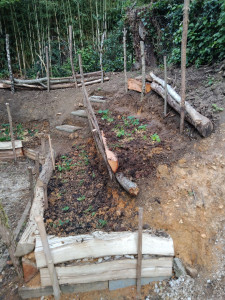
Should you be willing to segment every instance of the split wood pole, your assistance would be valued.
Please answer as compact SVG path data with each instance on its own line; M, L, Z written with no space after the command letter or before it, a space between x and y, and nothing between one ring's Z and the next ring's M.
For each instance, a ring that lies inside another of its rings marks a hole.
M141 96L141 100L142 102L145 94L146 76L145 63L145 52L144 41L142 41L140 42L141 54L142 70L142 89Z
M55 160L54 153L52 147L51 138L49 133L48 137L50 150L52 162L53 168L55 171Z
M46 53L46 71L47 75L46 73L47 79L47 91L50 92L50 78L49 63L49 55L48 46L45 47Z
M125 92L127 93L128 90L127 85L127 65L126 50L126 37L127 31L124 27L123 36L123 41L124 57L124 69L125 85Z
M164 106L164 118L167 114L167 104L168 98L167 83L167 58L168 57L164 56L164 75L165 87L165 91Z
M6 214L2 205L1 200L0 202L0 235L1 239L6 246L7 246L9 253L11 259L15 269L19 277L22 278L23 276L23 274L21 266L19 260L15 255L16 245L14 238L14 236L9 226L8 222L8 218Z
M44 251L47 264L51 280L52 283L54 296L56 300L60 300L61 293L58 279L53 260L49 246L46 233L44 224L43 219L41 216L37 216L35 219L36 222L39 230L40 236L42 243L43 249Z
M137 299L140 300L141 300L141 281L142 263L142 237L143 219L143 208L139 207L139 216L138 233L138 251L137 268Z
M9 43L9 34L6 34L6 51L7 55L8 67L9 73L11 84L11 91L14 95L15 92L14 79L12 71L11 60L10 54Z
M183 15L183 29L182 38L181 57L181 105L181 110L180 129L180 133L182 134L184 129L184 125L185 107L186 87L186 53L187 43L188 27L188 23L190 0L184 0Z
M10 127L10 133L12 146L14 158L15 163L17 159L16 157L16 154L15 143L13 131L12 119L10 110L9 103L6 103L7 110L8 116Z
M39 170L40 166L39 159L39 152L36 152L35 157L35 163L36 175L36 179L38 179L39 175Z
M69 44L70 60L72 72L72 75L75 83L75 87L78 88L77 82L76 75L73 62L73 55L72 50L73 52L72 37L73 33L72 31L72 27L70 24L69 29Z
M44 134L42 134L41 139L41 153L44 158L45 158L46 154L45 139Z
M103 64L102 62L103 58L103 49L105 34L105 32L103 32L101 41L100 52L100 60L101 76L101 83L105 82L104 81L104 77Z
M48 204L47 189L47 184L43 184L44 198L44 208L47 209L48 209Z
M32 168L30 165L28 168L29 179L30 187L30 191L31 203L33 202L34 194L33 179Z

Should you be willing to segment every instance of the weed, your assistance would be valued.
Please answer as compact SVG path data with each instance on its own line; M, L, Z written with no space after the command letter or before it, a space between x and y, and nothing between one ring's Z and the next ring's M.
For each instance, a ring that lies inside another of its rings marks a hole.
M92 212L92 214L90 215L95 216L96 212Z
M135 125L139 125L139 119L137 119L133 116L128 116L127 118L131 124L135 126Z
M101 119L104 120L105 120L110 123L114 121L114 118L112 118L110 113L109 110L99 110L98 113L101 114L102 114L102 115Z
M160 142L161 140L157 133L156 133L152 135L151 136L152 141Z
M145 131L147 127L147 125L140 125L139 127L138 125L138 130L142 130Z
M86 198L83 194L81 197L77 198L78 201L82 201L86 199Z
M71 170L71 167L75 165L73 164L72 163L72 159L70 159L66 156L61 156L62 162L62 164L57 163L56 166L59 172L67 171Z
M107 221L102 219L100 219L98 220L100 228L103 228L106 224L107 226Z
M125 130L121 128L118 130L117 131L116 136L119 137L125 136L126 134Z
M69 206L66 206L62 208L62 211L68 211L70 209Z
M9 141L11 140L10 133L10 125L8 124L1 124L0 127L0 141ZM24 129L22 125L23 124L18 124L13 130L14 135L16 139L22 140L24 135Z
M221 112L225 109L223 108L221 108L216 105L218 104L212 104L213 112Z
M82 186L84 182L84 179L82 179L81 181L80 179L79 186Z
M145 134L143 137L144 140L147 140L147 136Z
M71 221L69 220L68 219L64 221L60 220L59 221L59 226L62 226L69 223Z
M92 205L90 206L85 210L84 209L84 213L87 213L93 211L93 206Z
M95 178L96 176L96 175L93 170L92 174L92 178Z

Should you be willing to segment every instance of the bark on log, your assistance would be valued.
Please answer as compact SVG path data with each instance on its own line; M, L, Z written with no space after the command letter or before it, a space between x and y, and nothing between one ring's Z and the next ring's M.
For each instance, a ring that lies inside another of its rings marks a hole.
M127 178L121 173L117 173L116 176L116 178L120 185L130 194L134 196L137 196L139 192L139 188L138 188L137 184L131 181Z
M141 93L142 91L142 84L141 80L137 79L129 78L128 81L128 88L129 90L133 90ZM145 86L145 92L146 94L150 92L151 91L151 87L150 83L146 83Z
M186 113L185 117L199 132L203 137L207 137L208 136L212 133L213 129L213 125L211 121L206 117L202 115L198 112L186 101L185 103L185 107ZM167 85L168 93L168 102L176 111L180 113L180 106L181 98L174 90L170 85ZM164 80L161 79L156 76L151 72L150 74L154 81L156 81L151 84L151 88L163 97L165 97L165 91L163 87L165 86Z
M115 153L109 150L108 146L107 145L106 139L104 135L104 133L105 132L101 131L103 143L104 145L105 151L108 161L109 164L113 172L114 172L115 174L118 169L118 159Z

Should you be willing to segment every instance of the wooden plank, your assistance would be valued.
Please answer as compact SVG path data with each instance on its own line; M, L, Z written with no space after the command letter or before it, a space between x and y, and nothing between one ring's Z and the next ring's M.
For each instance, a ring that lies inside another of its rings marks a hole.
M0 151L3 150L10 150L14 149L12 147L12 142L10 141L6 141L8 142L0 142ZM24 147L22 145L22 141L20 140L15 140L15 148L18 149L16 148L20 148Z
M24 155L33 160L35 160L37 151L36 151L32 149L24 149ZM39 157L39 162L40 164L44 164L45 160L45 157L44 156L40 154Z
M133 90L141 93L142 91L142 82L139 80L131 78L129 78L128 81L128 88L129 90ZM145 86L145 92L146 94L150 92L151 91L151 87L150 83L146 83Z
M103 281L105 282L97 282L81 284L69 285L61 285L60 288L63 294L73 293L77 293L88 292L98 290L103 290L108 289L108 281ZM24 287L19 288L18 292L21 298L24 299L38 298L39 297L51 295L53 294L53 290L51 286L43 287L32 288L26 287L22 286Z
M0 160L14 159L14 155L13 150L0 150ZM16 150L15 148L16 156L17 157L22 157L24 156L23 151L23 149L21 148L17 148Z
M97 264L78 266L56 267L56 271L60 284L65 284L88 283L98 281L112 280L132 278L136 278L136 273L137 259L126 259L124 260L118 260ZM148 277L172 276L172 267L173 257L162 257L151 259L143 260L142 269L142 277ZM42 268L44 269L40 269L41 281L42 286L49 286L51 282L50 276L47 268Z
M52 255L54 264L90 257L101 257L115 255L137 254L137 250L138 232L115 232L107 233L98 231L91 234L65 237L59 237L49 236L48 240ZM160 237L152 235L147 231L143 231L143 238L142 253L144 254L166 256L174 256L174 249L172 237ZM37 267L41 268L46 266L46 262L41 241L38 235L36 239L35 255L36 259Z

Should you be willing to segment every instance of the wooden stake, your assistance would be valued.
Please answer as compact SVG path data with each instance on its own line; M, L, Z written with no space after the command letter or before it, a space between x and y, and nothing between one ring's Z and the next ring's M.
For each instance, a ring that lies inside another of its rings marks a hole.
M46 71L47 75L46 73L47 77L47 91L50 92L50 78L49 63L49 57L48 46L45 47L46 51L46 66L47 66Z
M46 155L46 153L45 140L44 133L41 137L41 153L44 158Z
M105 32L103 32L101 41L100 52L100 60L101 74L101 83L105 82L104 81L104 74L102 61L103 51L104 40L105 36Z
M52 283L54 296L56 300L60 300L60 297L61 293L59 284L56 272L54 265L52 256L50 250L44 225L43 218L39 216L35 218L39 231L43 247L47 264L51 280Z
M189 22L188 18L189 14L189 10L190 0L184 0L183 17L183 29L182 38L181 57L181 112L180 127L180 131L181 135L183 133L184 125L185 108L186 86L186 52L187 44L188 26L188 22Z
M12 119L10 110L9 103L6 103L7 110L8 116L10 127L10 132L12 147L13 149L14 159L15 163L17 159L16 156L15 141L14 139L13 130Z
M28 169L29 176L30 190L31 204L33 201L34 197L33 180L32 167L29 166Z
M164 57L164 75L165 87L165 91L164 106L164 118L167 114L167 104L168 98L167 83L167 63L166 59L167 59L165 55Z
M75 82L75 87L78 88L76 75L73 62L73 56L72 51L73 47L72 42L72 35L73 35L72 31L72 27L70 24L69 29L69 43L70 59L72 72L73 78Z
M125 85L125 91L127 94L128 89L127 84L127 66L126 51L126 37L127 31L124 27L123 36L123 40L124 56L124 69Z
M141 54L142 70L142 89L141 96L141 100L142 102L145 94L145 85L146 81L145 77L146 77L145 65L145 61L144 42L142 41L140 42Z
M9 42L9 34L6 34L6 49L7 55L8 67L9 73L11 84L11 91L14 95L15 92L14 81L13 73L12 72L11 59L10 55Z
M39 170L40 166L39 159L39 152L36 152L35 159L35 163L36 175L36 179L38 179L39 175Z
M55 171L55 160L53 151L52 146L50 135L49 133L48 137L50 150L52 162L53 168Z
M137 269L137 299L140 300L141 300L141 281L142 263L142 237L143 219L143 208L139 207L139 217L138 234L138 252Z

